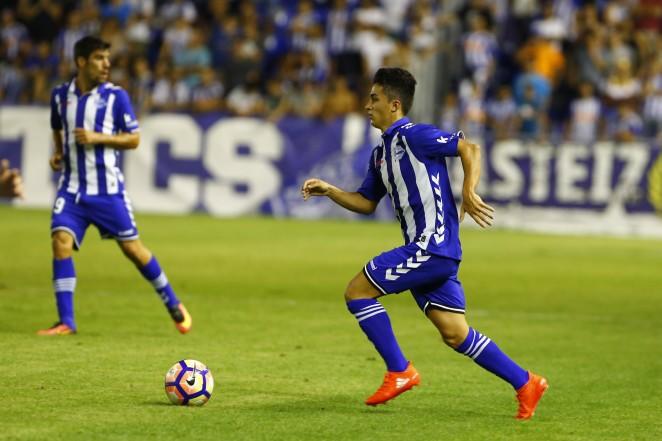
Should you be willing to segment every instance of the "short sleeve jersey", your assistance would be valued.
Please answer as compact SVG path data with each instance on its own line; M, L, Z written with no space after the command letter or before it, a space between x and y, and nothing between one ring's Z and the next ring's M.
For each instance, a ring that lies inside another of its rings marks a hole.
M422 249L434 254L454 259L461 260L462 253L459 238L459 223L457 210L452 192L445 157L458 155L458 141L465 136L461 132L451 133L442 131L431 125L411 123L408 118L402 118L396 122L383 133L381 144L373 149L366 176L358 192L366 198L377 202L388 193L390 198L406 244L414 242Z
M54 88L51 95L51 129L64 131L63 159L64 165L58 189L74 194L97 195L115 194L124 192L123 177L118 165L119 152L113 148L102 144L84 145L76 142L74 130L80 128L107 134L134 133L139 131L139 126L127 93L120 87L107 82L99 85L89 92L82 94L76 86L75 79Z

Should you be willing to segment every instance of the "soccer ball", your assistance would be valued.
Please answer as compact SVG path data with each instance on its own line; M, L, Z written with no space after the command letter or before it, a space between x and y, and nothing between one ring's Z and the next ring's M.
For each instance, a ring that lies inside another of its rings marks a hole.
M211 396L214 386L214 380L210 371L203 363L195 360L186 359L178 362L171 367L166 374L165 379L165 390L168 397L173 404L201 406L207 402Z

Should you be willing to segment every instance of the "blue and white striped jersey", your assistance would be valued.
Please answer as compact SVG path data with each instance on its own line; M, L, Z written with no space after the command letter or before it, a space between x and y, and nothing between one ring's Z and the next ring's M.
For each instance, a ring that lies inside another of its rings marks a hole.
M63 150L63 171L57 189L71 193L89 195L104 195L122 193L124 189L123 176L118 166L119 151L103 144L87 145L75 143L74 128L80 128L106 134L115 134L125 132L134 133L140 130L127 93L120 87L108 82L100 84L88 93L82 94L76 86L75 79L54 88L51 95L51 129L64 131Z
M431 125L411 123L408 118L401 118L382 134L382 144L373 149L367 174L358 192L369 200L378 201L388 192L406 244L414 242L422 249L432 254L461 260L461 248L459 238L459 224L458 215L450 184L445 157L458 155L458 140L464 137L461 131L453 134L442 131Z

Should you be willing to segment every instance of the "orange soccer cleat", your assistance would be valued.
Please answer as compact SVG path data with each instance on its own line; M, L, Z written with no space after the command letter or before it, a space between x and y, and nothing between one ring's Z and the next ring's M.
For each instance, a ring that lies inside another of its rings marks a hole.
M384 377L383 383L377 391L365 401L366 405L374 406L385 403L390 400L420 384L420 375L410 361L405 371L399 372L394 372L388 371Z
M46 336L65 335L69 335L76 334L76 330L61 322L56 322L54 325L46 329L41 330L37 331L37 335Z
M180 333L185 334L189 332L192 326L192 317L181 302L175 307L168 310L176 326Z
M517 413L516 418L521 420L530 419L534 414L536 408L545 391L548 389L549 385L546 379L529 371L529 381L517 391L517 399L519 403L518 413Z

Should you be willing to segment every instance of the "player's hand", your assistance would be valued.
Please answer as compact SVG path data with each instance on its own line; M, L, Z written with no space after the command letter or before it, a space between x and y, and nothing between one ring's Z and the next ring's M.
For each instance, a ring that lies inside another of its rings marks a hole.
M23 197L23 183L22 178L18 169L9 169L9 161L3 158L0 162L0 197Z
M468 213L474 220L477 224L483 228L491 226L493 222L494 208L484 202L480 197L480 196L473 191L465 191L463 194L463 199L460 214L460 222L463 221L465 213Z
M62 170L62 160L63 158L62 153L56 152L54 152L49 161L50 168L54 171L58 171Z
M326 182L322 180L313 178L306 180L302 186L301 191L302 196L304 200L308 200L312 196L324 196L328 194L332 186Z
M100 134L96 132L83 129L84 128L75 128L74 132L76 143L81 144L96 144L101 143Z

